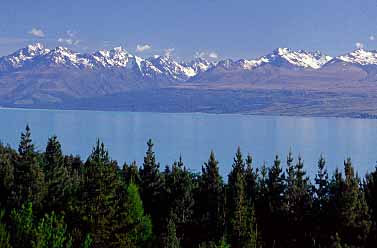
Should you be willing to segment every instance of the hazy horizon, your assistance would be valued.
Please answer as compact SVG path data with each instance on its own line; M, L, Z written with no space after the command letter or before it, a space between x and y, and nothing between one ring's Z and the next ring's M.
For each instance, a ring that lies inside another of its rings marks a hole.
M80 52L86 52L120 46L131 52L143 57L155 54L170 53L180 59L190 59L200 54L205 57L220 58L251 58L263 55L278 47L287 47L292 49L319 50L330 55L342 54L358 47L364 47L369 50L377 49L376 15L377 3L373 0L357 1L353 0L345 2L340 0L329 1L321 0L308 2L296 0L278 2L270 0L261 2L243 1L230 2L226 1L188 1L184 2L170 1L151 2L147 1L116 1L104 4L101 0L77 2L71 0L52 4L48 0L33 1L10 1L6 0L2 4L4 10L0 18L0 56L4 56L30 43L41 42L50 47L65 46Z

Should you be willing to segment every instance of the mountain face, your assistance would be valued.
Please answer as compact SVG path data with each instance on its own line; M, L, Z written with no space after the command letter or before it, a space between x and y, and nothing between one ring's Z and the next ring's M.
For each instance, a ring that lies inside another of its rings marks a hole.
M12 54L0 58L0 103L30 105L37 103L61 103L69 99L81 99L105 96L126 92L156 89L193 87L197 88L206 87L210 84L212 88L225 84L232 89L254 85L261 87L265 85L278 84L287 86L304 87L308 84L339 83L346 81L362 81L377 82L377 51L366 51L361 49L333 58L319 52L295 51L285 48L278 48L271 53L255 59L242 59L236 60L226 59L215 62L210 62L200 57L188 62L180 62L169 56L155 56L148 58L142 58L134 55L120 47L109 50L102 50L86 54L76 52L64 47L57 47L53 49L46 48L42 44L38 43L21 49Z
M319 52L293 51L287 48L278 48L269 54L252 60L242 59L235 61L229 59L220 61L206 71L206 73L200 74L190 79L190 82L206 82L210 83L221 82L256 82L265 81L271 78L273 78L285 71L291 73L295 71L317 70L324 66L327 63L332 60L332 57L324 55Z

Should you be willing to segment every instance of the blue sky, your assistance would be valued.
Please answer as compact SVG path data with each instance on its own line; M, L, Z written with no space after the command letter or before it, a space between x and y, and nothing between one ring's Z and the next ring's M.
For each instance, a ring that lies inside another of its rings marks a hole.
M0 12L0 55L9 54L24 45L38 41L52 47L60 45L67 46L81 52L113 47L121 45L131 52L143 56L163 53L169 51L177 57L183 59L192 58L195 54L223 58L251 58L266 54L278 47L287 47L295 49L320 50L331 55L337 55L355 49L356 45L363 46L367 49L377 49L377 0L207 0L113 0L109 1L97 0L2 0Z

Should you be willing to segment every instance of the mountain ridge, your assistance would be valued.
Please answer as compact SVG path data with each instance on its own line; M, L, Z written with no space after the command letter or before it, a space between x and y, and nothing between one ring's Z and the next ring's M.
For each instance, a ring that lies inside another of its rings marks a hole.
M350 101L369 110L374 107L374 100L365 105L354 101L353 95L362 96L367 99L377 96L377 51L368 51L360 49L334 57L322 53L318 51L293 50L286 48L277 48L270 53L253 59L223 59L216 61L210 61L199 57L189 61L177 61L173 56L159 55L145 58L132 54L121 47L89 53L79 53L65 47L47 48L39 43L33 45L29 45L9 55L0 57L0 106L19 107L49 107L59 108L65 106L81 108L90 101L90 107L95 108L93 102L105 100L110 102L116 110L124 105L124 110L135 109L162 110L189 109L195 111L209 109L216 112L221 112L227 110L253 112L249 108L255 104L255 108L270 108L278 102L294 101L291 95L297 95L300 100L302 94L313 97L312 102L327 104L320 96L335 96L339 98L351 97ZM245 92L245 106L224 106L231 103L221 96L233 95L229 91L239 92L240 96ZM146 103L133 97L145 94L144 100L152 93L157 102ZM197 99L194 92L202 97L200 101L213 106L197 106L189 99ZM257 104L255 92L269 100ZM279 95L278 99L271 99L268 94ZM123 100L120 95L128 98ZM183 97L186 92L189 97ZM124 103L129 100L134 103ZM179 109L173 105L180 105Z

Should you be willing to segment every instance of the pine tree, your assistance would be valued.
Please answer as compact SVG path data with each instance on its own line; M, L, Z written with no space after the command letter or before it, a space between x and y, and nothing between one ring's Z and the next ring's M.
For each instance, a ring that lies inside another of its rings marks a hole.
M150 138L147 143L148 148L144 160L143 166L140 170L141 185L140 186L140 194L143 201L145 210L147 214L151 214L150 215L154 224L155 222L154 231L157 235L162 233L162 221L166 215L166 208L161 207L162 200L164 197L164 184L162 176L159 170L159 163L156 162L155 154L153 150L154 144ZM164 212L164 214L161 213Z
M136 161L133 161L129 166L126 162L124 165L122 169L123 177L127 185L128 184L132 183L140 186L141 180L139 172L139 169L136 163Z
M287 157L287 165L286 172L287 176L285 180L286 180L286 191L284 195L285 197L284 201L285 205L285 211L290 212L291 205L293 204L293 197L296 180L295 175L296 177L293 163L294 159L290 150L289 153Z
M345 178L341 177L341 174L336 175L333 183L332 184L332 192L330 202L335 208L336 224L334 233L338 233L341 239L345 244L350 246L361 247L365 245L369 234L371 223L368 206L366 202L364 193L360 188L360 179L355 176L353 167L350 159L348 158L344 163Z
M130 183L127 187L126 194L122 200L121 198L121 204L119 209L117 212L117 218L120 221L114 226L115 236L114 238L115 242L114 247L145 247L152 235L152 224L149 216L145 216L143 205L136 184Z
M265 239L267 243L266 246L280 246L282 241L285 240L284 226L286 221L284 217L283 205L284 201L285 183L285 175L282 171L281 162L278 156L276 156L274 162L273 166L268 170L268 177L267 181L268 193L267 197L268 201L268 213L263 217L267 218L264 220L266 227L263 231L263 235L265 235Z
M63 211L67 204L73 192L73 187L71 177L67 168L64 164L64 159L60 143L56 138L58 137L54 136L49 139L46 147L45 158L45 172L47 185L48 189L48 193L45 201L45 205L49 211L53 210L58 212Z
M41 162L37 154L34 150L34 146L32 143L31 134L29 126L26 126L25 133L22 133L19 148L18 150L20 155L15 162L14 179L14 186L13 201L15 207L21 207L21 205L29 201L31 202L36 210L42 209L42 202L44 198L46 192L45 177L43 171L41 167Z
M277 210L281 208L283 202L283 198L285 190L285 186L284 183L285 179L285 175L282 171L281 165L281 162L278 156L276 156L274 162L273 166L269 169L267 182L269 194L270 206L271 210L273 211Z
M248 227L248 207L246 199L246 192L245 169L245 165L240 148L238 147L232 168L232 170L229 175L228 182L228 212L229 226L228 230L229 234L229 240L232 247L244 247L246 242L249 238Z
M177 231L177 237L180 241L182 245L187 244L188 246L192 246L192 242L190 238L185 239L185 233L188 232L193 220L194 204L194 187L195 187L192 173L189 172L184 165L181 156L178 161L174 162L170 169L168 166L164 173L165 181L165 190L167 194L167 206L169 214L165 222L173 221L179 231Z
M328 235L331 231L331 223L332 219L329 215L329 205L330 185L329 178L326 167L326 162L323 156L321 154L318 164L318 171L315 178L315 185L316 185L313 189L313 193L315 196L313 206L313 220L315 228L316 236L316 243L322 246L325 246L329 244L329 235Z
M311 191L312 186L304 170L304 164L300 155L297 162L295 166L295 178L293 194L293 199L291 211L290 222L293 227L296 231L294 233L295 239L297 246L307 246L311 244L313 236L312 233L312 220L310 216L312 212L313 201Z
M32 142L31 135L31 131L29 125L27 125L25 129L25 132L21 133L21 140L19 146L18 151L21 156L25 157L29 155L34 155L34 145Z
M245 173L246 191L246 201L248 202L248 206L252 206L255 204L257 191L257 183L258 173L258 169L254 170L252 163L252 157L249 153L245 161L246 165Z
M197 201L198 203L196 212L198 224L196 228L198 237L194 237L198 240L206 242L216 242L224 238L225 213L224 204L224 195L223 182L219 172L218 162L213 151L212 150L209 158L202 168L202 174L199 180L198 198Z
M113 225L118 221L115 216L116 214L118 203L118 197L117 193L121 186L120 178L117 173L117 164L111 160L104 144L97 140L96 144L93 149L88 159L85 164L83 174L82 191L78 203L76 213L81 219L83 233L89 233L93 234L93 245L96 247L107 247L114 242L112 238L113 232Z
M67 232L67 227L62 216L57 216L53 211L51 214L47 214L36 224L35 231L35 240L32 241L32 248L67 248L72 246L72 242Z

